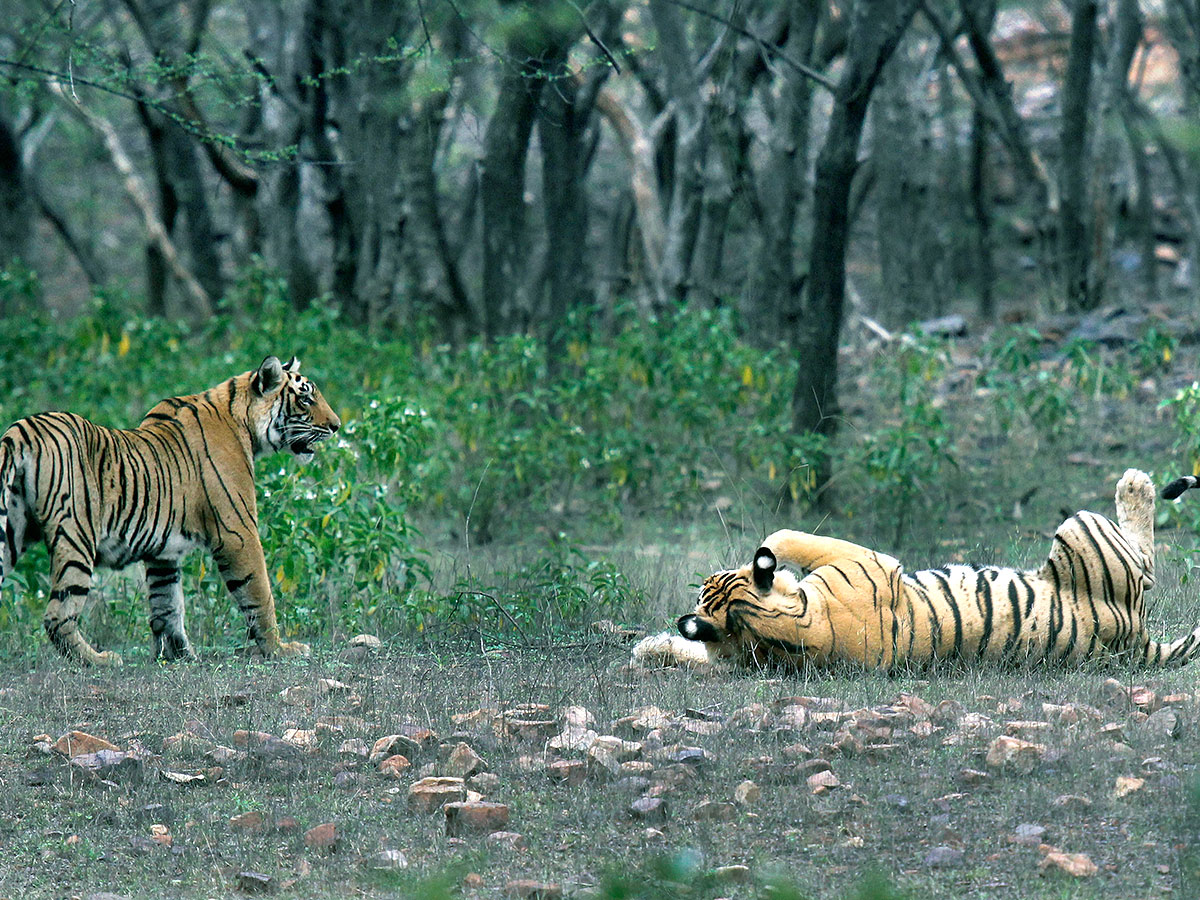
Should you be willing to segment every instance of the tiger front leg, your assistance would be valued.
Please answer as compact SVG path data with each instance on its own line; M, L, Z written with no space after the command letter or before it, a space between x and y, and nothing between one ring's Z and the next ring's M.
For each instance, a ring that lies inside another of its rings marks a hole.
M87 664L116 666L123 664L120 655L112 651L97 652L80 633L78 620L85 606L91 586L93 570L91 565L55 547L52 553L52 583L49 602L44 617L44 627L52 643L63 655Z
M273 597L262 549L256 535L254 541L244 541L237 552L219 551L214 554L223 580L246 619L249 636L264 656L307 656L310 652L309 645L298 641L284 642L280 640Z
M150 621L152 636L152 658L168 660L185 659L194 660L196 655L186 634L184 622L184 600L181 582L181 571L177 560L152 560L146 562L146 571L149 597Z

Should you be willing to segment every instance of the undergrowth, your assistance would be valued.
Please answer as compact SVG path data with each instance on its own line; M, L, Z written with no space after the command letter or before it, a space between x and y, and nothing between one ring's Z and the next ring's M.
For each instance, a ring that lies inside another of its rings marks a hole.
M583 317L567 323L566 358L549 368L543 343L520 335L452 347L435 341L433 323L418 324L402 334L372 336L352 327L319 302L297 311L278 278L251 268L212 318L200 325L142 317L131 299L113 292L97 297L85 316L63 321L39 313L37 279L28 273L0 272L0 309L27 311L7 318L7 340L0 345L0 419L7 421L47 409L69 409L108 426L133 427L159 398L201 391L257 364L268 354L299 357L346 425L304 468L282 454L258 462L260 527L285 630L310 636L367 630L382 634L462 625L521 634L559 630L638 607L642 592L593 546L609 544L638 519L680 521L737 507L761 521L787 508L797 518L820 499L813 475L820 454L833 454L841 479L866 486L837 496L841 516L879 524L894 548L904 543L912 521L935 522L945 505L946 484L962 467L950 345L918 334L884 346L857 365L867 373L870 410L834 443L791 432L790 402L798 365L786 346L767 350L740 341L729 310L680 310L649 318L624 309L602 335ZM1169 367L1174 343L1154 330L1119 359L1081 342L1056 350L1031 328L1000 330L982 350L982 368L970 388L988 393L990 427L1003 434L1022 428L1052 443L1075 425L1079 395L1124 398L1144 373ZM0 602L0 649L16 650L37 639L47 584L46 552L34 548L13 574ZM240 641L242 626L208 556L199 552L189 559L189 624L200 644ZM103 621L116 638L141 640L144 605L141 589L116 580ZM430 560L435 549L458 555L486 545L513 547L501 566L459 568L440 578Z

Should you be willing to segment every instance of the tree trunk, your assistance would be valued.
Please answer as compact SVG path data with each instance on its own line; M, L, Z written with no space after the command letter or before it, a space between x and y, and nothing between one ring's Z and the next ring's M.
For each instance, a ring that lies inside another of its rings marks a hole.
M20 259L27 265L32 265L34 261L29 258L31 227L34 220L34 204L28 188L16 135L4 116L0 115L0 268Z
M1062 91L1062 121L1060 137L1060 173L1061 195L1059 238L1059 257L1068 308L1076 311L1096 308L1100 302L1093 264L1091 241L1093 223L1087 219L1088 201L1088 175L1091 157L1088 136L1088 126L1093 62L1097 32L1098 0L1075 0L1067 64Z
M839 415L837 394L838 352L845 288L845 257L849 234L848 207L852 183L857 167L857 154L869 102L881 70L893 52L916 11L919 0L858 0L853 9L844 67L835 94L828 131L816 164L813 206L813 225L806 299L796 343L800 367L792 401L794 431L831 437L836 431ZM830 474L830 456L824 452L815 462L817 484L826 484Z
M795 334L801 316L796 266L797 220L806 191L812 100L812 82L802 73L790 67L783 69L775 126L770 131L769 155L762 171L759 192L764 215L761 231L762 240L752 263L749 280L751 301L748 317L751 335ZM792 59L808 64L813 61L815 37L823 6L819 0L801 0L791 4L785 53Z
M565 331L570 313L584 304L589 296L590 275L587 261L588 215L584 181L587 163L586 134L590 113L590 104L581 102L581 88L564 65L558 72L554 88L543 93L543 106L538 119L538 133L542 156L543 200L546 234L547 361L552 370L558 367L565 354Z
M539 66L528 60L518 68L505 67L500 83L499 95L484 138L484 156L481 163L480 192L482 219L484 326L486 335L493 337L511 330L517 325L519 309L526 315L530 307L526 278L528 238L525 219L526 159L543 79L539 77Z

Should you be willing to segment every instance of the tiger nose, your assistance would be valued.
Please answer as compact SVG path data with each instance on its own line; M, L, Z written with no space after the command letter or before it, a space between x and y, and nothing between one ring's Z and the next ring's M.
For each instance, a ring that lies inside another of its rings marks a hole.
M328 425L331 433L336 433L340 427L340 420L336 414L331 413Z

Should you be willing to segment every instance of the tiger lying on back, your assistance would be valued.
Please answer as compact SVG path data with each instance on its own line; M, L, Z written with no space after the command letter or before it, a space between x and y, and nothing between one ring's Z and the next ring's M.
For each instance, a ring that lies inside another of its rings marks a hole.
M679 633L647 637L634 648L634 661L643 664L680 663L703 666L725 660L751 665L771 662L828 664L838 660L887 669L944 658L971 660L1069 662L1118 657L1144 666L1188 662L1200 652L1200 628L1170 644L1152 640L1145 628L1143 593L1153 585L1154 488L1147 474L1130 468L1119 481L1116 492L1117 523L1092 512L1079 512L1058 527L1048 559L1036 570L954 565L907 574L895 558L844 541L791 530L778 531L767 538L748 567L714 574L704 581L696 611L678 620ZM1163 493L1171 498L1200 482L1181 478ZM796 567L799 575L777 568L782 562Z
M50 552L51 592L43 623L51 641L62 654L93 664L120 664L121 658L112 651L96 652L79 632L78 619L85 606L95 565L120 568L139 560L146 564L154 658L195 658L185 631L180 566L184 554L197 545L212 551L221 576L247 620L250 636L264 655L307 654L306 644L280 641L273 598L258 532L253 459L286 448L304 461L311 457L316 443L332 435L341 424L314 384L300 374L296 358L283 365L272 355L257 369L237 376L201 394L164 400L155 406L135 430L112 430L66 412L42 413L15 422L0 437L0 582L29 544L43 537Z

